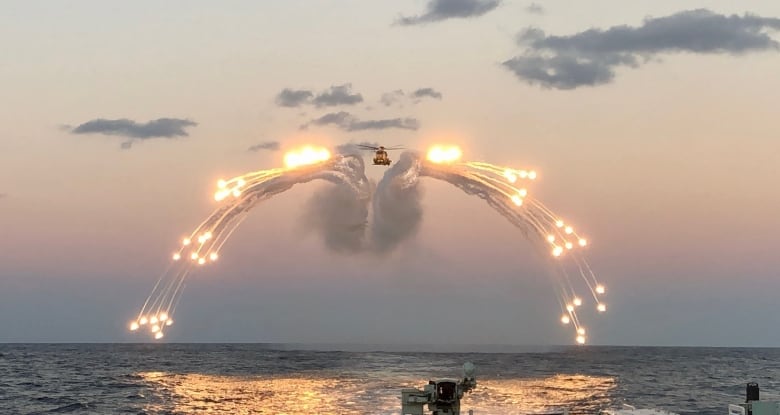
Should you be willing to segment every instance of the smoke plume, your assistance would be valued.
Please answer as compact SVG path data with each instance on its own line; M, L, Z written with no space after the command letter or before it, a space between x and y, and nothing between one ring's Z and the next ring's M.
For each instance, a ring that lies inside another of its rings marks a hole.
M403 152L399 159L385 174L377 186L373 199L373 210L371 234L372 249L378 253L387 253L395 249L401 242L416 235L422 221L423 211L421 202L422 190L418 187L420 170L421 166L419 156L412 152Z

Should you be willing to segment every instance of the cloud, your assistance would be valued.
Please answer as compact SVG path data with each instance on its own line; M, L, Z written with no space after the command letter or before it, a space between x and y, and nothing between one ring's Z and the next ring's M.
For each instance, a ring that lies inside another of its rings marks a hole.
M413 103L419 103L422 99L427 97L441 100L443 96L441 93L430 87L420 88L406 95L403 90L397 90L385 93L381 96L380 101L383 105L388 106L398 105L402 107L407 99Z
M74 128L71 132L74 134L97 134L112 135L143 139L154 138L171 138L188 135L184 128L191 126L195 126L198 124L187 119L161 118L145 123L138 123L134 121L126 119L118 119L114 120L104 119L95 119L82 124Z
M129 149L136 140L144 140L156 138L175 138L188 136L186 129L187 127L198 126L196 122L187 119L161 118L144 123L138 123L132 120L126 119L95 119L82 124L69 131L73 134L98 134L124 137L129 139L121 144L121 148L125 149Z
M595 86L611 82L615 76L615 68L622 66L636 68L656 55L663 53L729 54L736 55L757 51L780 50L780 44L765 32L780 29L780 19L759 17L754 15L721 15L705 9L679 12L665 17L645 19L642 25L634 27L624 25L611 27L605 30L591 29L569 36L547 35L539 29L527 29L518 36L518 42L527 47L525 53L505 61L503 65L520 79L532 84L538 84L545 88L572 89L582 86Z
M363 102L363 98L361 94L357 93L352 93L352 85L349 83L339 85L335 85L315 95L314 91L302 89L298 90L289 88L285 88L277 94L275 101L278 106L291 108L300 107L306 105L313 105L317 107L324 107L344 105L354 105Z
M535 3L531 3L524 9L530 14L542 15L545 13L545 9L539 4Z
M347 131L379 130L390 129L395 129L418 130L420 126L419 120L412 118L395 118L393 119L386 119L359 121L355 120L348 125Z
M309 103L314 96L314 92L307 90L296 90L285 88L276 96L275 101L280 107L297 107Z
M0 199L6 198L8 196L7 193L0 193Z
M380 101L384 106L390 106L398 104L400 105L405 95L401 89L389 92L382 94Z
M281 107L296 108L308 105L312 105L319 108L328 107L357 105L365 101L362 94L352 91L352 84L346 83L347 84L334 85L316 94L311 90L286 88L279 92L275 99L276 104ZM396 105L403 106L406 100L408 99L415 103L419 102L421 98L428 97L442 99L442 94L432 88L420 88L409 94L405 94L403 90L399 89L382 94L379 101L385 106L391 106Z
M441 100L442 98L442 94L432 88L421 88L416 90L410 94L413 98L420 99L425 97L429 97Z
M363 102L363 97L360 93L352 94L351 89L352 88L351 84L344 84L342 85L337 85L333 86L319 94L312 100L313 104L318 107L322 107L344 105L354 105Z
M339 111L341 112L328 113L318 118L312 120L308 123L303 125L302 128L304 128L309 125L325 126L326 125L335 125L343 128L344 127L349 125L354 118L350 113L343 111Z
M261 150L276 151L280 150L280 143L277 141L269 141L250 146L246 151L253 152L257 152Z
M420 15L414 16L402 17L396 21L401 25L412 25L421 24L445 20L453 18L471 18L481 16L494 9L500 4L500 0L430 0L426 7L426 12Z
M419 120L413 118L401 118L370 120L359 120L348 112L340 111L341 112L328 113L305 124L299 128L306 129L309 125L322 126L333 125L345 131L358 131L373 130L396 129L417 130L420 126Z

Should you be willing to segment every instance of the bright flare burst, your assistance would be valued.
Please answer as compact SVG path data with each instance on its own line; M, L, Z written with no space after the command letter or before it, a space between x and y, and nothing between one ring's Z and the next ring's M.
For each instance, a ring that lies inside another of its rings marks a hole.
M295 168L303 166L315 164L326 161L332 156L327 149L319 147L307 146L298 150L292 151L285 154L284 159L285 166L288 168Z
M430 148L427 154L427 160L437 164L448 163L452 163L458 161L462 156L462 152L460 148L456 146L434 146Z
M457 146L438 145L431 148L423 161L416 153L405 153L401 155L407 162L400 170L395 171L389 180L398 180L404 188L416 186L420 177L429 177L450 183L468 194L480 197L505 218L558 260L559 270L556 274L557 292L562 311L560 323L573 326L577 345L586 343L585 331L577 310L585 301L577 294L568 270L575 270L592 296L599 314L605 312L607 307L600 298L607 290L596 278L581 252L589 243L574 227L534 198L528 188L538 176L535 170L503 167L481 162L461 162L462 152ZM358 156L332 155L326 148L307 146L284 155L285 167L254 172L229 179L219 179L214 199L220 203L216 210L188 236L182 238L180 249L172 254L172 266L162 276L129 328L134 332L147 325L154 339L162 339L164 329L173 325L173 316L179 301L186 277L194 266L216 261L224 244L255 205L289 189L297 184L319 179L347 185L357 197L367 199L371 197L371 186L365 175L363 160Z

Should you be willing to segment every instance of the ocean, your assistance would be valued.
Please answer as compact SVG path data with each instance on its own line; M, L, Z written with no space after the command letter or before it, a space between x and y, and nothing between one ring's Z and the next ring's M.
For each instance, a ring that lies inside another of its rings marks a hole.
M573 346L525 348L484 348L487 352L443 352L441 347L414 347L415 352L389 351L400 347L346 346L314 346L271 344L0 344L0 414L399 414L401 387L423 387L429 379L460 377L462 364L468 360L476 364L478 387L463 399L462 412L472 409L475 414L521 414L539 412L565 406L577 413L588 414L626 403L640 407L649 406L684 413L725 414L729 403L744 401L746 381L759 382L763 399L771 399L770 392L780 392L780 349L736 348L674 348Z

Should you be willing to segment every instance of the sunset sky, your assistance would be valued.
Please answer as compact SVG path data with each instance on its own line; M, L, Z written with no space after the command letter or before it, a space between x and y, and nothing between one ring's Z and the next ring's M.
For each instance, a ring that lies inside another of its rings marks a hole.
M56 2L6 1L0 21L0 341L146 341L125 330L183 236L211 212L216 180L281 165L285 150L309 143L327 146L366 141L423 150L432 143L451 142L462 146L466 159L537 169L540 177L529 191L582 230L591 242L586 256L608 289L609 313L589 319L590 343L627 345L780 346L780 255L776 254L780 232L780 1L616 1L412 0L371 2L355 0ZM561 327L546 257L541 259L521 234L483 202L441 182L425 180L423 227L416 237L386 257L335 254L301 224L303 207L321 183L304 184L259 206L228 243L219 263L192 274L182 300L176 328L167 334L168 341L230 341L356 343L570 344L570 332ZM366 174L378 181L386 168L368 165Z

